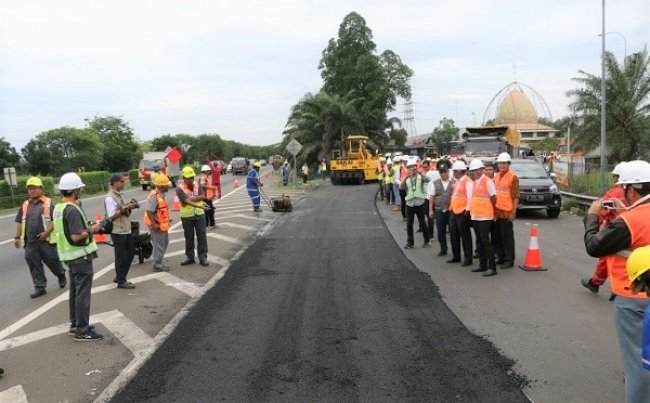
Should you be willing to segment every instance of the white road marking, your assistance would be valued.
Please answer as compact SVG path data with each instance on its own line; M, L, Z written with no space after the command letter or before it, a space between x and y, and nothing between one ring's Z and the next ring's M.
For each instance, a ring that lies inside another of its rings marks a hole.
M230 211L226 211L220 212L218 209L215 213L215 217L222 216L220 215L230 214L238 212L248 212L252 211L252 207L250 206L246 207L248 208L244 208L234 209Z
M10 240L7 240L0 242L0 245L6 244L15 241L12 239L8 239Z
M227 242L235 244L241 243L241 240L224 235L217 233L213 233L209 232L206 236L210 237Z
M118 310L110 311L90 316L90 323L101 323L123 344L136 356L150 345L153 339L150 336Z
M222 217L215 217L215 220L220 219L218 220L229 218L241 218L254 220L273 221L272 219L268 219L259 217L252 215L236 214L231 215Z
M250 226L239 224L232 223L228 222L221 222L220 221L219 226L224 227L238 228L240 229L249 230L253 231L258 229L257 228Z
M243 208L248 207L249 210L253 209L252 208L250 201L248 203L242 204L238 204L228 205L224 207L219 207L215 210L215 214L216 212L220 212L226 210L242 209Z
M1 392L0 393L0 403L28 403L27 397L21 385L18 385Z

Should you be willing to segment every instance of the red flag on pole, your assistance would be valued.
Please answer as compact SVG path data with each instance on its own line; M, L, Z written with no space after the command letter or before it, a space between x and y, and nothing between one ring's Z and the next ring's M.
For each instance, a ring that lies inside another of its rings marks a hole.
M179 162L182 156L182 155L174 146L167 154L166 156L169 161L173 164L175 164Z

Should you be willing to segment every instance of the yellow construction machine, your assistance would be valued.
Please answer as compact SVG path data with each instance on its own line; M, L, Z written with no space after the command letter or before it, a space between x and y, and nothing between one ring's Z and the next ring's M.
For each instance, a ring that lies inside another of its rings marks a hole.
M336 150L330 162L330 177L332 184L336 185L345 184L363 184L368 181L373 181L377 180L377 171L379 164L378 160L367 147L368 136L359 135L349 135L345 141L345 146L342 151Z

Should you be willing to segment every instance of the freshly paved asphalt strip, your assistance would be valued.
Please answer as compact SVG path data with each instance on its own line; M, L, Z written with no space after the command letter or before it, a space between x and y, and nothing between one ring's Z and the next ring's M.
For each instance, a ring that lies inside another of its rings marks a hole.
M521 379L511 372L513 362L500 355L491 343L470 333L442 301L435 284L406 258L385 227L373 204L374 186L344 186L321 189L309 195L233 263L219 283L203 297L129 384L113 398L113 402L174 401L417 401L528 402L520 387Z

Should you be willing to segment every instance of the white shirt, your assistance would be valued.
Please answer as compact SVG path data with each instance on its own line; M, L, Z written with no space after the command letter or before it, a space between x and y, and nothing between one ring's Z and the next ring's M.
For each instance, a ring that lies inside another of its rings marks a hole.
M105 200L105 205L107 216L107 217L111 217L115 215L116 211L117 211L118 205L114 198L110 196L108 196ZM116 233L114 234L128 234L132 232L128 231L125 231L121 233L114 232ZM120 190L119 194L122 195L125 193L121 191Z
M431 198L435 197L436 193L435 188L433 181L434 180L431 180L428 185L428 192L427 197ZM440 178L444 190L446 191L450 184L451 184L451 180L449 178L446 182ZM438 175L439 177L439 172Z

